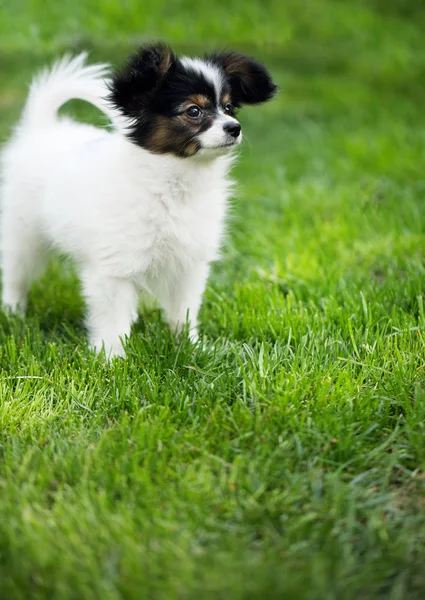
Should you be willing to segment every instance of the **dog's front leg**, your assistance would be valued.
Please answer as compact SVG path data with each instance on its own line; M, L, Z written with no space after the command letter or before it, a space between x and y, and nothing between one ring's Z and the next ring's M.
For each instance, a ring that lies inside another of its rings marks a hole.
M123 343L130 334L131 326L137 317L138 295L137 288L131 280L107 276L96 270L85 270L82 278L83 290L88 309L87 324L89 335L89 345L98 352L104 349L107 360L116 356L125 356Z
M198 314L209 273L209 265L206 263L200 263L183 273L174 283L171 287L169 295L162 303L166 313L167 320L171 329L177 333L180 333L187 323L189 326L189 335L192 341L197 341L198 337Z

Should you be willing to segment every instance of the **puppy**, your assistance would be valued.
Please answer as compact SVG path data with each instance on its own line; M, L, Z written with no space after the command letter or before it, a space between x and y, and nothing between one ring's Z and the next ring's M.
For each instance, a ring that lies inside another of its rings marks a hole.
M72 256L78 269L87 306L87 324L90 346L99 351L104 348L107 357L124 356L123 344L137 315L139 296L142 291L154 296L161 306L172 329L178 332L189 322L192 339L197 338L197 317L208 276L210 263L217 258L223 235L230 184L228 176L235 150L242 140L241 128L235 112L241 105L262 103L274 95L276 87L265 67L254 59L237 53L216 53L204 58L177 57L165 44L142 47L120 70L107 80L108 67L104 65L86 66L84 54L73 58L66 57L33 80L20 122L1 156L1 182L2 219L1 223L2 299L3 307L13 312L25 310L29 285L45 268L50 248L55 248ZM100 108L112 121L113 130L109 131L57 116L58 109L73 97L85 100Z

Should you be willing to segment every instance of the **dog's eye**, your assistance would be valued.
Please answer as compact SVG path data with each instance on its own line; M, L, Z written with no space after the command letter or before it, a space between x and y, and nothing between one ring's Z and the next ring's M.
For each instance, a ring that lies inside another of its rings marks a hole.
M198 106L194 105L189 107L186 109L186 114L190 117L196 119L194 118L199 118L201 114L201 110Z
M227 104L224 108L224 113L228 115L232 115L233 113L233 106L231 104Z

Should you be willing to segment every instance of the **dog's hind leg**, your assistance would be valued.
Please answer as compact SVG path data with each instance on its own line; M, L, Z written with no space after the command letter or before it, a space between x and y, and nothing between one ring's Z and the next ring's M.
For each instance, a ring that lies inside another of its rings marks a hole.
M2 280L2 305L4 309L13 312L24 312L26 309L29 286L35 279L41 275L45 268L48 256L47 247L39 232L29 218L24 217L20 214L16 214L12 207L6 205L2 217L0 237Z
M36 235L27 231L22 236L3 227L1 243L2 289L2 305L5 310L16 313L24 313L27 306L28 290L32 282L43 273L47 262L47 248L41 239Z

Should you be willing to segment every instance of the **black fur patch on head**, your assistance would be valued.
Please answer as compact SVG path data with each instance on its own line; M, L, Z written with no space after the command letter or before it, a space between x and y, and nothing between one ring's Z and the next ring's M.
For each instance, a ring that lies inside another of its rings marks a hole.
M188 97L199 94L205 97L216 107L218 100L215 88L212 82L201 72L190 67L183 65L181 61L177 59L173 72L166 80L160 91L156 97L156 109L164 113L172 114L176 106L185 101Z
M215 53L206 57L208 61L218 65L222 68L230 85L232 101L235 106L240 106L244 104L256 104L269 100L274 96L278 89L266 67L261 63L248 56L234 52L223 52L221 53Z
M200 144L196 139L197 135L212 125L212 113L216 108L219 101L214 84L200 71L184 64L166 45L156 45L142 48L130 58L121 70L116 73L111 82L109 99L113 105L132 121L127 135L137 144L155 153L172 153L181 157L191 156L198 151ZM192 121L185 116L184 109L190 99L197 96L204 98L206 105L210 104L211 108L199 122Z
M148 106L150 100L152 99L166 77L175 67L176 59L172 51L166 45L160 44L159 45L140 48L138 52L129 58L124 66L113 78L110 90L109 100L127 116L137 118L141 109Z

